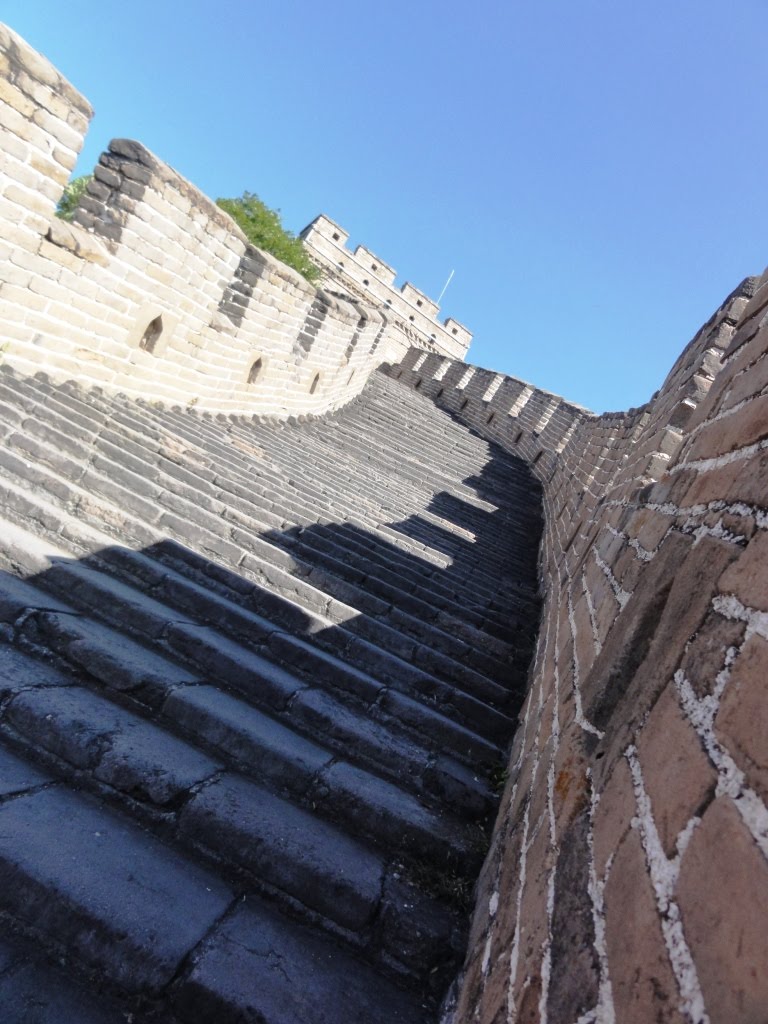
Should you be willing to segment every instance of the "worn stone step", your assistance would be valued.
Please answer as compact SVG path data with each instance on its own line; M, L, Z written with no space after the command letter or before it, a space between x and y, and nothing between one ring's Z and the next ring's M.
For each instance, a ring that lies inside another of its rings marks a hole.
M221 765L153 724L81 686L30 691L16 696L3 711L3 719L17 734L97 780L133 798L174 813L180 837L216 853L226 861L233 862L345 928L358 931L368 925L378 910L386 864L382 859L328 823L234 773L223 773ZM0 790L8 786L8 773L4 770Z
M506 741L512 726L506 715L488 703L489 697L499 704L506 704L509 692L485 679L482 684L485 700L441 682L438 678L358 637L350 636L335 627L329 631L314 632L311 637L316 644L327 643L331 639L339 642L327 645L339 650L347 664L353 666L365 666L367 670L380 684L387 684L409 696L437 702L437 707L447 705L466 722L470 729L482 729L486 736ZM179 545L164 545L162 551L155 551L154 555L181 572L191 571L196 579L205 578L210 567L193 552ZM217 567L214 572L218 588L239 588L241 579L228 577ZM261 587L256 587L248 596L248 604L262 611L264 598ZM281 648L281 657L290 657L281 638L274 636L269 641L274 649Z
M240 1024L247 1019L272 1024L296 1024L310 1021L314 1024L339 1024L340 1020L364 1024L427 1024L434 1014L430 1007L398 990L341 951L298 927L289 928L266 908L248 900L211 935L197 953L188 973L181 979L173 997L173 1007L186 1024L213 1022L217 1024Z
M249 556L248 564L251 571L260 573L261 577L283 588L284 592L292 589L295 595L334 616L341 621L354 618L341 602L334 602L317 594L316 588L302 583L293 583L290 578L292 573L278 567L266 568L261 559ZM24 461L20 461L12 455L5 454L0 460L0 467L3 471L20 475L33 476L37 485L42 487L47 481L48 493L57 500L65 500L71 503L77 501L80 493L65 481L47 476L39 466L27 472ZM125 493L122 487L109 482L106 486L106 497L112 498L140 513L147 501ZM368 623L367 617L359 616L361 620L359 629L366 627L369 633L374 633L377 639L386 644L388 637L390 645L397 645L398 631L387 631L386 626L377 627L374 622ZM137 530L135 526L131 531L134 540L147 539L147 526ZM174 517L164 523L168 526L177 526L188 538L189 530ZM457 662L456 670L448 663L444 663L446 671L460 678L464 671ZM91 476L85 482L104 493L104 481L95 481ZM216 540L209 539L207 548L216 547ZM152 517L162 525L164 520L156 514ZM123 516L122 526L128 526L128 518ZM219 545L219 551L230 550L225 546ZM197 539L201 540L201 531L196 529ZM267 545L262 551L273 552ZM244 543L249 544L251 539L244 537ZM230 545L232 552L240 550ZM29 509L24 509L25 514L29 515Z
M87 966L100 968L125 991L157 993L170 983L191 951L200 943L234 902L235 894L210 873L185 860L141 830L64 787L55 784L16 795L0 804L0 907L35 933L50 935L76 953Z
M256 889L278 890L347 932L356 933L356 941L371 959L384 955L390 963L403 959L394 937L419 926L412 913L417 904L434 921L442 921L442 941L450 946L456 917L438 903L429 911L425 894L403 902L385 893L398 879L390 858L376 854L322 819L232 772L223 773L221 764L121 706L66 679L47 686L37 677L34 686L25 688L4 704L1 723L6 734L25 744L33 757L37 747L73 768L79 788L91 777L99 794L106 785L126 798L131 809L137 801L162 811L163 834L168 834L169 814L176 820L173 833L182 845L195 847L252 877ZM46 774L0 747L0 797L49 784ZM295 762L302 758L301 740L293 736L286 761L293 786L301 789L311 805L314 776L333 759L324 751L309 764L304 751L305 774L295 771ZM434 926L425 949L412 949L401 970L412 973L415 961L423 971L436 966ZM184 697L176 690L170 711L184 709ZM206 702L205 687L193 688L192 701ZM17 661L25 659L27 679L34 673L29 658L14 651ZM235 728L243 729L243 707L235 710ZM263 744L257 754L265 764Z
M267 909L252 897L243 905L237 892L114 812L102 809L95 801L52 783L48 788L20 793L0 804L0 906L32 936L40 936L46 945L63 945L87 969L98 969L114 987L129 995L162 999L189 1021L235 1020L255 994L263 1022L288 1024L282 1008L297 1004L293 984L282 969L275 974L269 964L290 954L290 964L305 980L311 978L317 992L327 999L329 989L338 989L340 973L350 976L347 986L362 978L377 986L375 1002L365 988L349 1004L355 1013L376 1015L356 1019L423 1021L421 1005L324 937ZM237 964L220 960L212 971L214 957L229 949L244 924L251 940L238 943ZM217 1006L203 1006L201 990L218 995Z
M4 1024L114 1024L125 1019L118 1002L83 979L79 982L73 978L71 969L67 970L53 957L46 957L40 948L40 944L13 933L5 920L3 936L0 940L0 1003Z
M403 639L405 634L365 615L353 616L342 602L323 600L317 593L317 587L327 583L326 578L313 581L317 586L292 581L281 567L266 568L267 563L250 555L246 564L250 570L285 592L292 587L297 597L317 608L322 607L325 613L337 621L347 621L347 628L363 635L394 654L422 664L427 671L436 673L449 680L482 692L486 677L472 669L462 665L460 661L425 644L415 648ZM91 490L95 490L140 514L144 511L143 522L155 521L160 527L164 525L190 539L190 528L176 517L149 512L147 500L125 492L122 483L115 485L113 480L97 479L97 474L89 473L80 481ZM227 531L218 528L218 519L209 513L198 513L198 522L206 521L206 529L214 518L220 535L226 537ZM192 532L198 540L205 529L196 528ZM248 546L250 537L241 535L237 539ZM504 700L500 691L496 696L487 697L492 701ZM261 545L261 554L268 552L269 546ZM36 476L39 483L43 477L38 469ZM345 596L355 599L356 591Z
M356 591L366 595L369 604L375 601L388 605L387 620L408 635L423 637L426 642L436 642L456 659L465 659L469 651L470 663L490 678L500 681L516 651L512 645L482 631L483 616L477 613L474 625L467 622L468 611L458 603L458 595L434 582L424 585L424 577L416 567L398 566L396 570L388 566L390 555L377 556L370 542L367 546L363 537L355 544L348 537L343 545L337 544L335 538L341 528L326 527L307 529L283 536L282 543L290 546L307 565L319 565L356 586ZM463 628L472 628L475 644L487 647L487 652L474 649L471 644L456 634ZM513 636L515 618L514 614L507 630ZM530 600L525 606L530 615ZM314 571L308 578L315 579Z
M393 979L414 983L427 1001L438 995L461 934L456 917L431 891L428 875L465 878L484 857L481 822L490 814L491 795L485 778L509 738L538 614L535 574L540 489L518 462L379 374L346 410L308 423L279 425L245 416L213 416L5 374L0 379L0 506L13 524L0 543L0 635L0 750L17 760L0 765L0 872L22 882L8 898L8 920L52 954L68 943L74 978L96 980L148 1024L201 1024L258 1019L264 1024L296 1024L300 1020L416 1023L434 1019L435 1005L399 990ZM156 857L160 882L175 865L186 886L198 871L224 889L224 909L171 966L162 930L158 957L138 955L143 899L96 842L82 874L114 874L113 891L92 903L65 862L79 853L97 819L122 824L141 871ZM75 801L64 839L65 864L54 878L30 835L69 799ZM2 825L23 802L36 809L12 824L23 840L15 853L3 846ZM110 918L110 897L140 909L129 922ZM120 941L129 945L127 982L113 956Z
M131 698L168 719L180 706L179 692L186 687L196 688L206 678L190 672L111 629L90 621L26 583L7 576L0 578L0 622L16 623L16 636L38 650L53 652L76 670L113 691ZM469 864L476 858L472 846L472 829L460 825L456 819L444 828L439 809L422 805L418 798L403 791L402 784L413 788L414 778L399 765L396 782L381 779L368 783L372 793L384 793L390 805L400 807L399 840L405 853L424 854L448 864ZM353 814L345 795L329 789L332 799L323 801L322 814L347 826L365 816L357 805ZM378 844L391 844L391 831L374 803L367 817L365 836ZM209 706L201 721L202 736L215 712ZM420 765L415 756L411 762L412 770L426 771L430 760L424 758ZM292 732L302 721L301 713L285 722ZM329 750L327 763L334 760ZM361 779L367 772L360 767ZM303 688L296 682L295 692ZM425 782L419 792L428 788Z
M397 722L381 724L370 718L369 707L385 700L385 686L361 672L351 672L344 662L278 631L271 623L198 588L193 590L183 578L170 579L166 570L150 598L83 564L59 561L42 572L37 582L83 604L99 617L133 631L141 637L158 642L195 666L227 672L229 683L252 693L254 674L258 679L259 694L255 702L283 710L291 703L290 716L302 721L314 731L322 718L318 718L318 700L325 706L328 719L322 735L335 735L339 743L353 740L359 753L367 753L376 763L393 768L422 763L423 754L396 740ZM439 712L412 701L407 716L401 703L400 715L432 744L438 743L464 758L486 765L496 762L499 749ZM270 663L274 654L313 687L319 682L339 691L350 691L365 707L365 726L359 726L359 712L348 711L334 698L302 694L294 674L287 675ZM455 694L448 697L452 708L481 720L487 729L498 720L498 731L505 740L511 731L511 722L479 703ZM236 639L234 645L200 622L201 618ZM180 621L176 610L183 610L191 617L189 622ZM121 551L120 562L124 566L130 555ZM341 722L346 724L346 736L339 732ZM148 574L144 562L141 567L145 581Z
M107 577L84 562L73 563L66 555L7 523L0 544L7 560L36 576L37 584L73 599L96 615L186 658L194 666L208 665L213 673L228 664L230 685L240 685L253 701L280 711L304 685L324 685L344 694L348 691L363 702L364 722L353 729L356 720L334 701L325 701L327 708L338 708L338 717L351 730L344 741L354 741L356 750L386 769L401 771L404 766L425 764L432 748L442 749L477 766L492 766L500 755L497 747L454 721L444 710L385 693L383 684L334 657L276 629L273 624L180 577L141 554L113 547L100 550L96 559L97 570L114 562L123 574L127 569L136 582L156 596L150 597ZM475 782L468 788L459 782L463 773L454 770L453 798L480 814L490 797L482 783ZM247 637L249 645L260 641L259 651L266 653L270 661L197 626L202 612L204 618L238 638ZM305 731L315 729L305 700L292 708L297 725ZM421 736L415 749L411 741L396 740L404 722ZM274 658L301 674L305 684L270 663ZM495 713L479 704L472 713L491 721ZM496 716L506 739L509 728L506 719ZM416 772L411 784L421 787ZM393 733L389 738L382 730L388 726ZM473 703L467 698L460 698L465 706Z

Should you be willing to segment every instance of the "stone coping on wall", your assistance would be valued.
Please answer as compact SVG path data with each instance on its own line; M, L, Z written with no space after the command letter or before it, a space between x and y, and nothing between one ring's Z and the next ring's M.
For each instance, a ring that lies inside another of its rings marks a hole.
M270 255L253 248L231 218L189 181L136 140L115 137L101 157L70 224L57 219L54 212L81 148L93 109L48 61L5 26L0 74L0 141L4 155L3 185L0 197L0 258L4 266L0 300L3 359L23 372L44 372L54 379L76 379L133 395L220 412L277 416L320 415L338 408L359 394L371 372L383 360L401 357L408 345L390 317L362 302L331 295Z

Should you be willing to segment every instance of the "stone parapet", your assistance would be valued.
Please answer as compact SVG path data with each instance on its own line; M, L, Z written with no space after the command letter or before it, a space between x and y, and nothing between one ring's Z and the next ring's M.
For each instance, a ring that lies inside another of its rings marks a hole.
M277 416L318 415L339 407L359 394L372 370L384 359L400 358L408 343L390 317L363 304L317 290L296 272L250 245L232 219L190 183L137 142L116 138L102 155L71 223L60 221L54 211L73 168L92 113L90 106L49 63L8 28L1 26L0 141L4 153L0 187L0 256L4 265L0 295L3 357L25 372L43 370L54 379L72 378L156 400L224 412L245 412Z
M760 1019L768 1002L766 919L768 903L767 751L762 708L768 651L768 532L768 274L742 283L684 350L658 393L642 408L598 416L519 380L412 350L390 374L429 397L480 434L525 459L544 486L545 531L539 562L544 609L536 659L508 767L507 781L490 851L480 878L469 953L443 1024L495 1024L500 1020L642 1024L648 1021L727 1023Z

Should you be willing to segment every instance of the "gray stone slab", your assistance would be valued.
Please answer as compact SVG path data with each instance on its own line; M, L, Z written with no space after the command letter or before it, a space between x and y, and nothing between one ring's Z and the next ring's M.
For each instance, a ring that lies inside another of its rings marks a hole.
M229 775L204 788L185 807L179 821L183 832L293 896L309 907L347 928L360 930L372 919L380 898L383 870L383 859L335 827L244 779Z
M156 991L169 982L184 957L198 943L231 903L233 894L213 876L189 862L151 836L112 813L103 810L93 801L56 786L0 805L0 905L18 919L71 948L85 963L104 970L112 980L129 991Z
M187 730L243 763L257 779L284 786L292 792L303 794L319 771L332 760L332 752L311 742L248 704L210 686L191 686L177 689L170 695L163 708L164 714Z
M13 699L6 713L13 726L31 740L79 768L93 770L96 778L132 795L162 805L180 797L191 787L214 774L221 766L186 743L98 694L78 687L66 689L28 691Z
M194 663L214 680L223 678L231 685L241 690L258 703L266 703L279 709L285 707L291 698L304 684L287 672L245 647L230 640L208 627L176 623L168 628L166 636L167 642L184 658Z
M342 813L345 819L366 834L386 843L389 848L434 859L443 864L456 864L471 858L471 847L466 833L457 819L451 818L422 804L418 799L402 790L397 786L345 762L337 762L323 773L324 782L334 806L334 813Z
M206 1019L222 1024L397 1024L424 1024L431 1018L415 997L402 992L373 971L334 946L332 942L282 920L251 901L240 909L218 929L187 979L182 984L176 1000L177 1010L183 1021L194 1024Z
M425 745L406 739L394 729L376 720L368 708L354 709L320 690L304 690L293 702L290 710L291 716L316 733L330 738L337 749L342 749L348 758L358 756L369 759L401 777L419 778L429 755ZM346 754L346 750L353 750L356 755Z
M0 797L22 792L50 781L50 777L46 775L0 745Z
M65 603L54 598L26 582L19 579L5 572L0 572L0 622L14 623L26 609L50 609L62 611L72 611Z
M31 944L4 938L0 940L0 1004L3 1024L125 1024L126 1015L115 1007L111 1000L100 994L90 992L72 980L63 969L48 963L32 950Z
M70 662L105 684L118 690L137 691L153 703L174 686L197 681L198 677L175 663L153 652L115 630L79 616L45 612L37 616L35 622L28 626L32 639L45 641Z
M97 778L120 790L139 797L144 796L157 805L166 805L183 797L187 791L220 770L221 765L182 741L139 719L121 721L120 731L112 735L110 743L94 773Z
M71 685L72 677L56 668L49 663L30 656L0 640L0 699L30 687L64 686Z
M269 648L280 661L288 664L302 674L308 680L331 684L333 688L349 691L364 701L372 703L380 697L384 686L363 672L351 667L339 658L325 650L321 650L306 641L282 632L276 632L269 638ZM337 646L343 648L348 639L341 630L333 628L312 639L320 643L337 638Z

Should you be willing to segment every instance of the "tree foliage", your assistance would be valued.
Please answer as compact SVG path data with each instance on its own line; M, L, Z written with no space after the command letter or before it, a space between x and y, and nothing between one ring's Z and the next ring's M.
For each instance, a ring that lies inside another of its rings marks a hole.
M319 269L309 258L301 240L294 235L282 225L279 210L270 209L256 195L246 191L240 198L218 199L216 204L227 212L238 225L253 245L268 252L297 271L313 284L318 280L320 273Z
M62 219L68 221L72 220L75 210L78 205L80 200L93 176L92 174L88 174L72 179L66 186L56 209L56 215Z
M309 258L301 240L282 226L279 210L270 209L254 194L245 191L240 198L219 198L216 204L230 215L253 245L268 252L303 275L308 281L315 283L320 275L320 270ZM56 210L57 216L67 221L71 221L81 198L93 176L89 174L72 179L65 188Z

